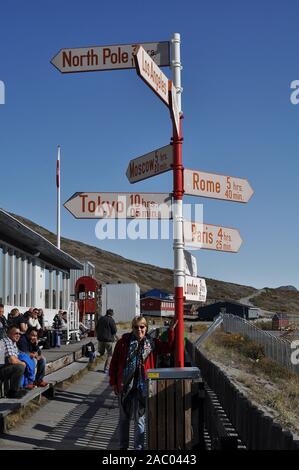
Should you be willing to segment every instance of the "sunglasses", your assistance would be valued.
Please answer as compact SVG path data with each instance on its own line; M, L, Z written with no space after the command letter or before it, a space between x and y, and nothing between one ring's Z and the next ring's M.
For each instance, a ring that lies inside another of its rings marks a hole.
M139 330L137 329L142 329L142 330L146 328L146 326L144 325L140 325L142 326L134 326L134 329Z

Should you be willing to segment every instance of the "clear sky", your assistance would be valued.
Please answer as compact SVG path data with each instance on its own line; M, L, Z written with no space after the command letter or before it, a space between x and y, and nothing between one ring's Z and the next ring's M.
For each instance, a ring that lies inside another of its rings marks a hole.
M62 147L62 203L77 191L127 191L170 192L172 188L171 172L133 185L128 182L125 173L129 160L169 143L171 135L170 119L166 107L140 79L134 70L69 74L60 74L50 63L50 59L62 48L169 40L173 32L180 32L182 41L182 71L184 126L183 158L185 167L247 178L256 192L248 204L187 197L185 202L204 203L204 222L239 228L243 241L239 254L232 254L201 250L196 252L200 275L259 287L291 284L299 288L298 148L299 107L290 103L290 82L299 78L299 4L297 0L251 0L158 1L144 2L137 1L53 0L2 0L0 10L0 79L5 85L6 104L0 106L1 207L29 218L55 232L56 222L56 199L55 172L57 143ZM62 235L89 243L132 259L165 267L173 267L172 244L168 241L98 240L95 235L95 221L75 219L62 208ZM164 72L171 78L171 71L164 67Z

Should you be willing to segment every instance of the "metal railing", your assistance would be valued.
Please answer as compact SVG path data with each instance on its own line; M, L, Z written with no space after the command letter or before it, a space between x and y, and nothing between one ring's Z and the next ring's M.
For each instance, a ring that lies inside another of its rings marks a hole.
M264 348L265 356L275 361L292 372L299 374L299 364L292 363L292 356L293 350L290 342L282 338L278 338L267 331L260 329L248 321L240 317L230 314L223 314L223 327L225 332L236 333L249 337L250 339Z

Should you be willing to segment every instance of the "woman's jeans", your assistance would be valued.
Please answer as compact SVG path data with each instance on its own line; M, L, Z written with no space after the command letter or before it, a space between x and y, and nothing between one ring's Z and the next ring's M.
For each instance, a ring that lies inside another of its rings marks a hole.
M134 420L134 450L144 450L145 425L145 413L142 414L142 416L139 416L139 401L137 395L132 396L132 416L128 417L123 407L121 399L121 395L118 396L119 402L120 415L119 424L120 448L129 448L129 438L130 420L133 416Z

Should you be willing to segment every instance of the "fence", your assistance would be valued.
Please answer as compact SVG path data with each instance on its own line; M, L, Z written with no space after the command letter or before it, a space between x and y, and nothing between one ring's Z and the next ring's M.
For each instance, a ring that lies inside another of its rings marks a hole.
M289 341L279 338L264 330L261 330L252 323L240 317L229 314L223 314L223 325L224 331L232 333L238 333L249 338L264 348L265 355L278 363L282 366L295 373L299 374L299 364L292 363L291 359L293 350Z
M299 450L299 442L293 434L285 430L269 416L252 404L248 398L240 392L221 369L210 361L187 339L186 347L189 354L193 359L193 364L200 368L202 376L209 386L216 394L228 418L238 434L241 440L245 445L247 449L254 450Z

